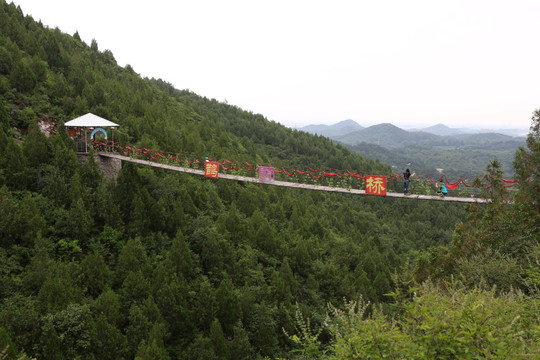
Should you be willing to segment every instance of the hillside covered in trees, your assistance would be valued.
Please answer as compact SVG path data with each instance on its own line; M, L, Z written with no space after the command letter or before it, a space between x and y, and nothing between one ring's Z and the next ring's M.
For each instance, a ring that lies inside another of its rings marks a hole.
M151 359L382 358L382 354L415 354L406 358L452 358L462 353L495 355L539 353L538 290L540 274L538 267L539 193L538 176L539 113L526 148L516 158L517 176L523 181L513 206L508 205L497 162L487 170L494 185L486 195L493 200L488 206L402 200L290 189L197 177L125 163L117 179L105 179L91 155L84 164L78 162L73 141L67 135L63 122L90 112L120 124L114 140L136 146L188 154L288 166L306 166L388 173L390 166L367 159L325 138L289 129L258 115L172 86L165 81L140 77L131 66L119 67L110 51L100 51L97 43L85 44L76 33L72 37L26 17L21 9L0 0L0 306L0 358L13 359L27 356L42 359ZM452 319L438 316L455 299L464 299L462 308L450 313ZM471 326L463 341L455 340L464 328L445 329L445 322ZM55 123L55 129L48 138L39 127ZM373 336L357 335L370 329Z

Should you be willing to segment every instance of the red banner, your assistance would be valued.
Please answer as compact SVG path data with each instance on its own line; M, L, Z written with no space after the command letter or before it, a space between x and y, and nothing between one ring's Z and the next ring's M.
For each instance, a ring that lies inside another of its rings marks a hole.
M366 194L382 196L386 196L386 177L384 176L378 176L366 175L365 186L366 186L365 190Z
M207 177L214 178L218 178L219 170L219 162L206 162L205 165L205 176Z

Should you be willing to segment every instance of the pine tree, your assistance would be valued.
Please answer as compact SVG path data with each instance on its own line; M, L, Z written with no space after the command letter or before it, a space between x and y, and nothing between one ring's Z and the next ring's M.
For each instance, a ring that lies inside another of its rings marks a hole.
M53 264L48 270L47 276L39 291L38 298L40 311L43 313L53 313L65 309L67 305L79 301L81 297L79 289L75 287L72 276L72 272L68 264L58 262Z
M215 293L216 305L216 316L224 332L227 336L231 336L233 333L233 328L238 319L239 310L237 300L233 292L233 285L230 279L223 279Z
M94 152L92 148L86 158L85 162L81 168L81 179L83 184L87 187L93 192L95 192L102 180L103 175L95 159Z
M23 153L27 160L28 165L36 171L34 178L37 182L37 170L45 165L50 164L51 157L51 153L46 136L41 131L36 122L32 122L29 127L28 133L23 143Z
M131 204L132 207L127 218L128 219L126 223L127 224L130 235L134 237L147 235L150 225L150 212L149 210L152 206L152 202L147 190L143 188L140 194L135 196Z
M90 214L85 205L83 200L80 197L78 200L74 200L71 207L69 211L68 225L72 232L72 236L77 239L82 247L86 249L88 245L87 242L89 238L92 228L93 224L93 219Z
M78 279L81 283L81 287L85 287L87 293L94 298L100 295L106 288L110 280L110 271L101 255L96 253L90 253L81 261L80 268L80 274Z
M123 282L119 292L121 296L121 300L123 304L127 307L131 304L141 305L146 298L150 295L150 285L147 279L143 275L141 271L134 272L129 272Z
M2 130L0 128L0 186L5 184L12 189L18 190L22 190L26 188L27 181L26 166L26 160L20 146Z
M104 314L101 314L96 317L96 348L94 351L96 359L113 360L125 358L126 353L127 339L117 327L109 322Z
M516 176L519 181L519 201L524 205L531 208L531 210L536 211L536 217L540 212L540 110L536 110L533 115L531 128L526 140L527 148L520 148L516 154L514 162L514 167L516 171Z
M212 342L212 344L214 351L217 356L217 359L224 360L230 359L230 354L229 350L228 345L224 336L220 323L218 319L214 319L211 324L210 329L209 337Z
M31 69L26 63L26 59L22 59L15 64L12 71L10 75L11 86L19 91L24 92L29 92L35 88L37 83L37 78Z
M126 335L128 342L128 350L129 358L134 358L140 345L142 341L147 339L152 325L143 313L140 307L135 304L132 304L129 310L128 325L126 329Z
M249 360L254 358L253 351L250 343L249 338L247 331L243 327L240 319L234 326L234 335L233 340L230 346L231 359L238 360Z
M1 96L0 99L0 132L4 132L6 135L10 127L10 118L7 106L6 106L5 102ZM0 47L0 53L1 51L2 47Z
M141 238L137 238L133 239L129 239L122 249L118 257L116 272L117 281L121 283L130 272L137 272L139 271L144 274L148 273L149 268L146 250L141 242Z
M179 229L175 237L172 242L171 247L169 254L169 258L176 272L179 277L190 278L193 273L193 264L191 252L187 244L182 233Z

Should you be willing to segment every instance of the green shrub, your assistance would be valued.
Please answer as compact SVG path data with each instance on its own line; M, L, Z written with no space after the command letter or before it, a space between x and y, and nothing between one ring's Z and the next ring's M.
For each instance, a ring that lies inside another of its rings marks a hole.
M327 356L317 358L340 359L524 359L540 358L540 320L538 311L538 301L519 292L510 292L499 295L495 290L469 289L454 281L450 287L443 289L431 283L423 284L409 302L405 303L403 315L388 319L378 307L368 311L369 303L362 301L345 303L344 311L330 305L327 326L334 339ZM302 342L306 348L318 343L312 339Z

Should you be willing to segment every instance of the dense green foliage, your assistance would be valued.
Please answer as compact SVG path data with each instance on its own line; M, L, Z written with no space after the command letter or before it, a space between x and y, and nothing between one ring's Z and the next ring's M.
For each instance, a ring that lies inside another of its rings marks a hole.
M362 297L396 316L408 308L393 282L394 274L403 270L408 276L400 285L412 280L417 259L426 278L439 268L429 261L450 248L454 227L466 218L465 205L357 196L240 183L222 179L215 180L125 164L115 180L104 178L92 154L79 164L73 142L66 134L63 121L91 112L121 124L114 139L154 149L287 166L304 166L388 172L389 166L365 158L324 138L285 128L258 115L189 92L177 90L162 80L140 78L130 66L118 67L110 50L100 52L95 41L88 47L76 34L72 37L46 27L23 14L20 9L0 1L0 327L0 355L12 359L22 353L42 359L246 359L295 356L289 335L297 329L298 309L319 328L327 317L327 304ZM37 126L47 119L57 124L57 131L47 138ZM322 331L317 339L331 354L332 332ZM531 265L528 280L533 281L538 272ZM536 196L533 182L527 196ZM526 288L518 279L511 284ZM524 150L522 161L530 155Z
M336 338L330 359L505 359L536 358L540 352L540 327L534 325L538 320L538 304L533 304L522 294L511 293L497 296L493 290L470 289L454 283L446 291L427 282L417 289L413 299L404 306L400 316L389 320L377 307L371 314L367 314L368 304L362 302L345 304L343 311L330 306L331 321L330 331ZM315 358L324 356L314 351Z

